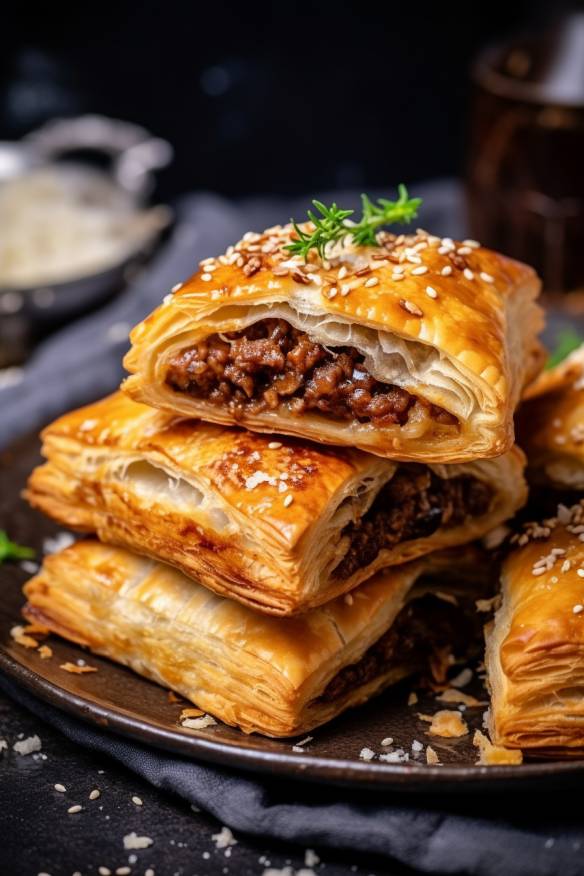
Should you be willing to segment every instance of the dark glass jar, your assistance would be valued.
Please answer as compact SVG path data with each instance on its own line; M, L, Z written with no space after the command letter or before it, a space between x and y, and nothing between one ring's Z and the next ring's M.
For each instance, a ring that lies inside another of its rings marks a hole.
M467 174L467 199L472 235L484 244L504 252L534 266L542 278L547 293L584 292L584 14L575 14L541 36L488 50L479 59L474 70L474 90Z

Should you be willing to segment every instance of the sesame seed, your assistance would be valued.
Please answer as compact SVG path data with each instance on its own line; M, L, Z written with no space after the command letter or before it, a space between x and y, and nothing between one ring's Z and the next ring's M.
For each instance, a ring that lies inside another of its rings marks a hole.
M477 241L473 239L465 239L463 242L464 245L471 248L480 248L481 244Z
M132 798L131 798L133 803L138 806L142 806L143 802L141 798L137 796L132 796Z
M183 284L179 282L172 287L171 292L174 293L178 291L182 286Z
M342 284L340 292L341 296L346 297L344 296L348 295L351 290L351 285L349 284Z
M564 573L569 571L571 566L571 564L570 560L565 560L562 565L561 568L561 572Z
M104 866L99 866L98 869L98 873L102 876L111 876L111 870L108 868Z
M95 789L90 792L89 797L90 800L94 800L99 798L100 796L100 791L97 789Z
M212 274L206 272L201 275L201 280L208 282L212 280Z
M577 571L578 578L579 577L584 578L584 570L583 568L579 568Z
M381 741L381 745L385 747L386 746L391 746L393 743L393 737L386 737Z
M402 265L395 265L392 269L393 273L396 274L403 274L405 271L405 267Z
M422 261L422 259L418 256L414 254L409 254L406 256L406 260L411 263L417 265L421 265Z
M331 287L328 293L328 296L329 300L334 298L337 294L338 290L336 287Z
M427 286L426 289L426 293L430 298L435 299L439 296L436 290L431 286Z
M282 447L282 443L277 441L272 441L268 443L268 448L273 450L278 449Z
M54 785L54 789L58 792L61 793L66 793L66 788L63 784L58 783Z
M82 805L77 804L68 808L67 812L70 814L74 814L78 813L83 810L82 809Z
M293 500L293 496L289 493L285 498L283 503L284 507L288 507L292 504Z
M460 247L456 250L459 255L465 255L469 254L473 251L470 247L466 246L461 246L463 247Z
M344 265L339 269L338 274L338 279L343 279L347 274L347 267Z
M546 567L539 567L537 568L533 568L532 571L532 575L535 576L539 576L543 574L547 571Z
M373 287L377 285L378 285L379 281L377 277L373 277L368 279L365 283L365 287Z
M444 276L448 276L453 273L452 272L452 266L450 265L445 265L441 270L441 274Z
M423 311L415 304L405 299L400 299L399 303L400 307L409 313L415 316L419 317L423 317Z
M123 866L116 869L115 872L116 876L129 876L130 873L131 875L131 868L127 866Z
M485 282L490 284L494 282L494 278L489 274L483 271L481 271L479 277Z
M420 266L413 269L412 268L411 274L414 275L421 275L425 274L428 270L427 266L421 265Z
M473 280L474 279L474 275L473 271L468 268L464 268L463 273L465 278L469 280Z
M583 612L584 610L584 605L580 604L576 604L573 608L572 610L574 614L579 614Z

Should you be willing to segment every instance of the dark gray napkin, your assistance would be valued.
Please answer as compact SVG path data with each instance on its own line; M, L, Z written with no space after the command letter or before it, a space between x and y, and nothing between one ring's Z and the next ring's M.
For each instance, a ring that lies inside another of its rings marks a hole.
M353 791L257 779L144 747L87 726L42 703L0 676L0 688L79 744L109 754L160 788L171 790L215 815L232 829L301 843L352 849L383 854L427 873L467 873L479 876L573 876L584 873L584 837L579 807L570 802L569 795L554 796L553 807L540 800L537 814L531 813L530 802L518 797L457 798L425 799L420 797L367 795ZM144 273L109 306L53 336L41 346L17 385L0 390L0 445L66 411L115 389L122 377L121 358L128 345L123 334L155 306L175 283L187 276L199 259L218 252L250 228L261 229L291 216L304 216L308 198L292 203L278 199L251 200L237 206L210 194L186 197L177 208L178 222L171 241ZM414 187L426 199L419 222L439 234L464 237L460 191L454 183L440 182ZM356 193L334 193L339 203L355 204Z
M42 344L15 384L0 389L0 447L24 432L46 423L64 411L94 400L114 390L123 376L121 358L129 346L127 336L130 329L152 310L175 284L189 276L203 257L219 253L250 229L259 230L292 217L302 218L310 205L308 197L293 201L274 198L250 199L238 205L211 194L198 194L185 197L176 207L177 223L170 241L144 272L133 281L125 291L106 307L62 330ZM461 198L459 188L450 181L438 182L415 186L415 194L425 198L419 221L437 233L459 236L461 231ZM343 205L357 206L359 196L354 192L321 195L327 202L335 198Z
M579 794L529 795L441 797L377 794L265 779L196 762L140 745L91 727L43 703L0 675L0 688L42 720L64 733L71 741L113 757L158 788L175 793L208 812L235 831L312 846L337 848L383 855L425 873L484 876L583 876L584 835Z

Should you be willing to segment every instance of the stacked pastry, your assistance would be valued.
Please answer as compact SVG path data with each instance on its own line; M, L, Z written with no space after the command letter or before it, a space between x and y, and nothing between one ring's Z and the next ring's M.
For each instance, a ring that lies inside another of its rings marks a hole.
M26 585L26 616L183 694L212 715L246 730L281 736L309 730L423 666L434 649L457 643L463 600L443 599L448 588L462 588L456 570L465 552L436 553L473 542L510 517L526 500L523 453L514 445L513 415L522 391L540 369L538 281L531 269L468 241L459 244L418 231L414 236L379 234L376 247L339 239L324 255L313 249L305 259L289 252L298 231L287 225L248 235L224 255L204 260L196 274L166 297L160 307L134 330L126 365L131 374L120 393L60 419L43 432L46 462L30 476L29 501L65 526L99 536L47 559L39 575Z

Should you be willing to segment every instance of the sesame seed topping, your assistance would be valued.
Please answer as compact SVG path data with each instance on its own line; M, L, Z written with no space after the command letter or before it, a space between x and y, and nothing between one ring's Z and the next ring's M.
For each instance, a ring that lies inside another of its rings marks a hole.
M464 245L471 248L480 248L481 244L477 241L473 239L465 239L463 242Z
M426 293L430 298L435 299L439 296L436 290L431 286L427 286L426 289Z
M459 247L456 251L459 255L465 255L469 254L473 251L470 247L466 246L461 246L463 247Z
M273 450L278 449L282 447L282 443L277 441L272 441L268 443L268 448Z
M572 610L574 614L579 614L583 612L584 610L584 605L580 604L575 604Z
M489 274L483 271L481 271L479 277L485 282L491 284L494 282L494 278Z
M180 282L172 286L171 293L175 293L176 292L181 288L183 284Z
M579 577L584 578L584 569L580 568L577 571L578 578Z
M63 784L58 783L54 785L54 789L58 792L61 793L66 793L66 788Z
M337 287L331 287L329 290L328 295L328 299L332 299L336 296L338 291Z
M411 272L412 275L421 275L425 274L428 270L427 266L423 265L414 268Z
M378 285L379 281L377 277L371 277L364 283L365 287L373 287L377 285Z
M90 793L89 795L89 799L92 800L98 799L100 796L100 791L97 789L93 789Z
M74 814L78 813L82 811L82 806L78 804L76 804L68 808L67 812L70 814Z
M206 272L201 275L201 280L208 282L212 280L212 274Z
M351 285L349 284L342 284L340 292L341 296L346 297L344 296L348 295L351 290Z
M400 307L409 313L415 316L419 317L423 317L423 311L415 304L405 299L400 299L399 303Z
M397 281L403 280L404 278L404 274L394 274L396 273L392 274L392 280Z
M292 494L288 494L285 498L283 503L284 507L288 507L292 504L293 500L293 498Z
M474 274L472 270L468 268L464 268L463 272L464 276L467 280L473 280L474 278Z
M143 806L143 802L141 798L135 795L131 798L133 803L137 806Z
M347 267L344 265L339 269L338 274L338 279L343 279L347 274Z

